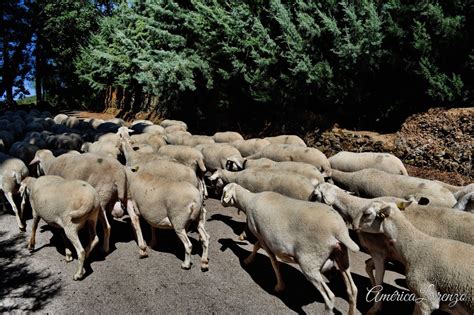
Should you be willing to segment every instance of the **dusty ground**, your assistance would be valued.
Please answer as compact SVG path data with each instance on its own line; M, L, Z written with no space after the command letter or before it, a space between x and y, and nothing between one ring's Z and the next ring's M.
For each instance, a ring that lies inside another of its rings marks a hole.
M105 257L97 252L91 257L87 275L83 281L72 281L77 261L65 263L62 240L42 221L37 233L36 251L29 253L26 249L26 238L30 236L31 220L28 221L27 233L21 234L17 229L13 214L0 214L0 306L0 312L21 311L37 311L56 314L71 313L174 313L223 313L278 314L297 313L324 314L324 304L319 293L305 278L296 265L283 264L281 269L287 286L285 291L279 296L272 291L275 281L270 261L261 249L253 265L245 268L241 262L250 252L250 243L237 241L237 237L243 229L245 221L244 213L237 216L236 208L223 208L218 200L211 199L207 201L208 216L207 229L211 236L210 251L210 271L203 273L199 267L201 250L196 233L190 234L194 245L192 260L194 264L191 270L182 270L180 266L183 256L183 247L172 231L160 231L159 248L150 251L150 257L143 259L138 259L138 250L130 224L126 222L114 221L112 231L114 250ZM369 282L364 270L364 261L369 257L364 253L351 253L352 276L359 290L357 312L364 313L371 305L365 301ZM335 310L347 314L348 305L343 283L338 273L329 273L329 285L337 297ZM384 292L391 292L397 289L405 292L403 276L390 270L386 275ZM400 303L390 302L385 305L385 314L410 314L413 304L406 302Z

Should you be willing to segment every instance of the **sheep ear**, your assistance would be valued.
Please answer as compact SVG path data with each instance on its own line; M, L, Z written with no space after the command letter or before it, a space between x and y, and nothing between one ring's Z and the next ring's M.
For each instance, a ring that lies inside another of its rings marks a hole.
M41 161L39 159L36 155L33 160L30 161L29 165L32 165L37 163Z
M413 201L401 201L403 202L399 202L396 204L397 206L400 210L404 210L411 205Z
M217 170L214 174L209 177L209 180L212 181L216 180L219 176L219 174Z
M384 207L377 212L377 217L382 219L382 220L388 217L389 217L391 210L390 206L388 205Z

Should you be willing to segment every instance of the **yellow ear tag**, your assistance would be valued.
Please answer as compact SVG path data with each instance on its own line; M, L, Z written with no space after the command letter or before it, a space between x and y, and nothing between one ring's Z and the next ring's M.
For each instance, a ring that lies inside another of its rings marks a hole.
M406 203L400 202L399 202L396 204L399 209L401 210L405 210L406 206Z

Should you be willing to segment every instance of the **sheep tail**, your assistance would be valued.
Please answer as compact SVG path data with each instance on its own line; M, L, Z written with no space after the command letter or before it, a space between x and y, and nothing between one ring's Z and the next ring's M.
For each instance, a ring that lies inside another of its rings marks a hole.
M347 232L345 233L343 233L337 236L336 239L346 246L347 248L353 252L358 252L360 249L358 245L352 240Z

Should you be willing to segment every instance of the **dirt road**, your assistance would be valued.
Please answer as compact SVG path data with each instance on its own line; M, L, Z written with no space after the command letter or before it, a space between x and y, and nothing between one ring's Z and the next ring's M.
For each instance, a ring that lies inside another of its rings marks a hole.
M203 273L200 269L200 247L197 234L192 233L193 253L191 270L182 270L180 266L184 250L173 231L159 231L159 248L151 250L148 258L140 259L130 223L114 220L112 228L113 251L104 258L99 252L91 256L87 275L83 281L72 281L77 261L66 263L61 239L42 221L37 234L36 250L30 254L26 249L26 238L30 236L31 220L28 221L27 233L19 233L13 214L0 213L0 312L19 311L37 311L55 314L73 313L102 314L157 313L161 314L206 313L227 314L231 313L270 314L304 313L324 314L324 305L321 295L305 278L296 265L282 264L282 273L287 287L282 294L274 294L275 277L269 259L261 249L254 263L246 268L241 261L250 253L251 245L247 242L237 241L237 237L243 229L245 222L245 214L238 216L235 208L223 208L218 200L210 199L206 203L208 214L207 230L211 235L210 254L210 271ZM367 255L363 253L351 254L351 267L354 280L359 290L357 307L359 312L365 313L372 304L365 302L369 281L364 271ZM328 274L330 287L337 297L335 311L347 314L348 306L344 285L337 271ZM384 293L392 292L396 289L406 293L402 274L387 271ZM414 305L407 302L387 302L383 314L410 314ZM143 224L145 237L149 239L148 228Z

